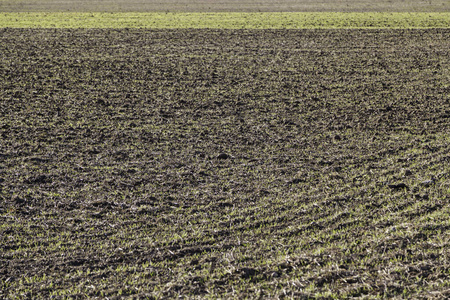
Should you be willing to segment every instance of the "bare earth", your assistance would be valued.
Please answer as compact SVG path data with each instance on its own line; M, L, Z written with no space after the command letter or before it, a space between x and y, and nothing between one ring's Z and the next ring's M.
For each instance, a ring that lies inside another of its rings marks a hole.
M450 228L450 94L449 69L450 29L410 30L108 30L0 29L0 298L63 299L62 294L74 298L169 297L258 298L338 298L361 297L450 298L449 232Z

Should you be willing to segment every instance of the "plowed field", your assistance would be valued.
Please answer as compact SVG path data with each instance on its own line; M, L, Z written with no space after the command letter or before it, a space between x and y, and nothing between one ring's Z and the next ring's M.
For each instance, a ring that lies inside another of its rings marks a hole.
M334 298L362 297L449 298L450 294L450 30L137 30L0 29L0 298L23 298L148 297L277 298Z

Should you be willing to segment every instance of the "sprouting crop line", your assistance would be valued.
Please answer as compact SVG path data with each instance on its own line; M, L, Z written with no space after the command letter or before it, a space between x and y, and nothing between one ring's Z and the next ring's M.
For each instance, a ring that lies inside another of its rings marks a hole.
M149 13L135 12L114 13L96 12L91 13L81 12L25 12L21 13L0 13L0 27L23 28L144 28L163 29L170 28L177 29L185 28L236 29L310 29L355 28L359 29L366 28L372 28L376 29L383 28L401 29L406 28L450 28L450 12L418 13L378 13L368 12L362 13L318 12L246 13L229 12L225 13L163 13L153 12Z

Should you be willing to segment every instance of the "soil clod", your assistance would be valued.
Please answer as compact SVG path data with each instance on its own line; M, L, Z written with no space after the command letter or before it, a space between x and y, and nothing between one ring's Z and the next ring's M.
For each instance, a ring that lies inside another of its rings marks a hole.
M224 160L233 158L234 157L229 154L225 153L221 153L215 157L218 159Z
M404 183L397 183L395 184L389 184L388 187L392 189L398 190L403 189L409 189L409 186Z

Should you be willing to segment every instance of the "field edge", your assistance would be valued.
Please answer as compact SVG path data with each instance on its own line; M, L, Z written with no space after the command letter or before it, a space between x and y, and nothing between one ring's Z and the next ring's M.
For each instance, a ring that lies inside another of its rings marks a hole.
M396 29L450 28L450 13L373 13L309 12L253 13L161 13L157 12L145 13L120 13L94 12L90 13L82 12L21 12L17 13L0 13L0 28L135 28L158 29L181 29L185 28L200 29L339 29L379 29L383 28Z

